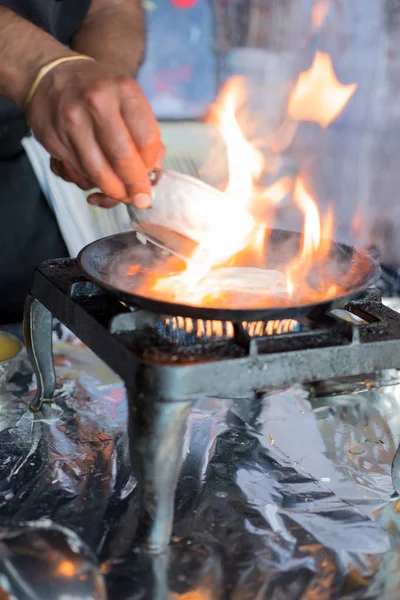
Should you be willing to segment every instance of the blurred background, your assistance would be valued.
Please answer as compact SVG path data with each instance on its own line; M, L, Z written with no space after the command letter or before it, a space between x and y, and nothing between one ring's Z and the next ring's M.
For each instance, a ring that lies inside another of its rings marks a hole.
M247 102L247 119L253 125L251 135L263 138L266 153L276 146L286 114L289 93L300 73L310 68L317 50L330 54L338 80L343 84L357 83L357 91L341 115L326 130L313 122L301 124L289 149L279 154L278 174L301 172L313 190L322 209L332 204L335 209L336 238L365 248L375 245L379 250L381 260L387 265L400 268L400 243L398 232L400 222L398 148L400 144L400 82L399 57L400 0L249 0L144 0L148 29L147 55L139 79L162 126L163 136L168 150L166 167L192 174L216 184L227 179L221 164L215 162L216 132L204 122L211 106L224 82L233 75L243 75L247 78L250 92ZM298 216L283 204L278 214L278 226L296 228ZM213 156L213 170L208 167Z

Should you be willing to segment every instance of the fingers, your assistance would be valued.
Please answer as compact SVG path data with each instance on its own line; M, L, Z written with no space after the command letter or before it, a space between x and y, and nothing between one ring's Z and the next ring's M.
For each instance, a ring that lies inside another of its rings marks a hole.
M42 89L42 102L38 103L39 95L31 106L32 130L54 158L50 163L54 173L65 180L77 184L81 189L99 188L103 193L91 196L89 202L109 208L119 202L131 202L141 210L151 205L151 184L149 174L161 166L165 151L162 144L158 124L145 97L137 83L133 79L109 72L105 66L94 63L75 66L65 70L55 71L54 78L61 78L61 84ZM48 106L51 119L42 107ZM75 71L77 75L66 85Z
M122 117L131 136L137 150L148 172L161 167L165 154L165 149L162 143L159 127L156 119L146 98L137 83L133 80L129 80L122 86L121 93L121 111Z
M135 146L131 136L121 115L119 102L115 99L112 103L108 102L108 114L106 115L99 104L96 111L94 123L94 127L96 138L110 165L123 183L126 191L127 199L139 208L147 208L151 203L151 186L148 170Z
M87 198L88 202L88 203L94 206L97 206L108 209L117 206L120 202L116 200L108 197L103 194L96 193L91 195Z
M77 161L85 174L86 179L93 182L94 186L100 188L107 196L123 202L127 195L124 184L114 171L107 159L95 136L91 121L88 114L85 112L83 107L77 107L74 111L69 114L69 121L67 130L70 144L73 149Z
M91 182L81 173L76 172L73 168L59 160L51 157L50 163L51 169L53 173L67 182L74 183L83 190L88 190L94 187L93 183Z
M88 190L93 189L94 185L82 175L74 172L74 170L55 158L51 158L50 162L51 168L54 174L60 177L65 181L74 183L83 190ZM119 201L108 197L100 193L94 193L87 197L88 204L105 208L112 208L118 205Z
M77 173L71 168L60 160L51 157L50 163L53 173L68 182L74 183L83 190L89 190L94 188L93 183L92 183L82 175ZM100 193L94 193L87 197L87 203L104 208L112 208L120 203L119 201L108 197Z
M61 161L52 157L51 159L50 157L50 167L53 173L57 176L63 178L65 181L66 179L63 172L62 165Z
M68 182L74 183L83 190L89 190L93 188L93 184L82 175L78 174L71 168L57 159L51 157L50 163L53 173ZM87 203L104 208L111 208L119 204L119 201L108 197L100 193L94 193L87 197Z

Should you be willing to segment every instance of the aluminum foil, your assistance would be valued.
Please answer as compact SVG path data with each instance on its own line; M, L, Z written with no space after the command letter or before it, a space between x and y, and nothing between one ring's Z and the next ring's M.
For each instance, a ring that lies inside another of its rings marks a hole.
M400 546L400 504L394 495L389 468L400 437L400 390L395 373L380 374L377 379L354 386L354 394L311 397L310 391L296 387L265 397L239 401L199 399L189 421L184 448L184 462L178 486L174 532L168 555L151 559L134 548L134 536L137 501L135 477L130 468L126 430L127 409L124 386L108 368L70 334L59 331L55 348L59 388L55 404L34 415L26 409L34 387L30 367L24 353L0 397L0 598L32 599L193 600L254 600L360 598L394 599L398 597Z

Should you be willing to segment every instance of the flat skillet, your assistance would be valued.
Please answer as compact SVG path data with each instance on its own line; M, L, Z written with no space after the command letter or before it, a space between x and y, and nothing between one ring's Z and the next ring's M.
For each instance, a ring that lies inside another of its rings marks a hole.
M86 276L101 287L111 292L128 305L155 312L161 315L179 316L209 320L225 320L234 322L285 319L315 318L335 308L344 308L350 301L359 297L379 279L380 267L373 258L347 245L333 242L330 254L323 264L312 269L308 278L311 286L321 280L321 273L337 286L340 291L337 296L325 300L310 302L306 299L297 303L277 300L276 304L254 308L245 305L233 307L222 300L218 303L206 307L176 302L168 302L154 296L148 291L143 292L143 278L139 275L128 275L131 265L146 269L150 273L154 267L159 273L164 267L167 275L171 258L167 256L165 250L148 242L144 244L140 234L134 230L100 239L86 246L78 256L78 263ZM283 272L290 261L298 252L302 238L302 234L276 229L267 231L268 243L263 267ZM168 247L172 247L185 256L190 252L192 241L171 232L175 237L166 241ZM154 226L157 239L165 239L165 228ZM251 266L247 263L243 266Z

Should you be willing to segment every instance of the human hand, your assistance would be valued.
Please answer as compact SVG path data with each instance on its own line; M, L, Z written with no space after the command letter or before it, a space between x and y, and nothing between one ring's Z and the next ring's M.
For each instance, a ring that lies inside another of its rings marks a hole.
M99 188L103 193L89 196L89 202L108 208L120 202L132 203L138 208L147 208L151 201L151 187L149 173L161 166L164 151L157 122L145 97L139 86L133 79L97 62L84 60L64 63L58 66L43 78L27 110L27 119L36 137L52 156L51 166L54 173L64 179L75 183L83 189Z

